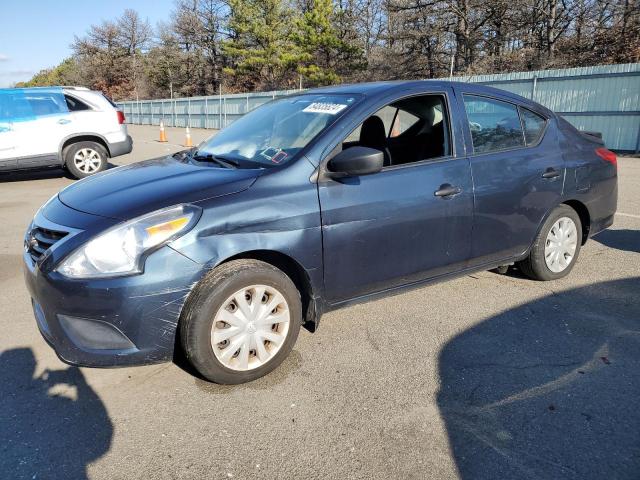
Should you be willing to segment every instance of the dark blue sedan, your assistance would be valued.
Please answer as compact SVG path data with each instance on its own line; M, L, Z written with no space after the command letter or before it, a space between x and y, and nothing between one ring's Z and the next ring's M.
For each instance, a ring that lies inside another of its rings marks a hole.
M474 271L515 266L535 280L555 280L569 274L586 239L612 224L617 202L617 160L596 135L580 132L548 109L510 93L476 85L433 81L412 81L329 87L282 98L255 110L192 150L103 172L65 188L38 211L25 236L25 276L39 329L63 361L77 365L103 367L143 364L168 360L183 354L206 379L221 383L240 383L256 379L277 367L292 349L301 326L315 330L324 311Z

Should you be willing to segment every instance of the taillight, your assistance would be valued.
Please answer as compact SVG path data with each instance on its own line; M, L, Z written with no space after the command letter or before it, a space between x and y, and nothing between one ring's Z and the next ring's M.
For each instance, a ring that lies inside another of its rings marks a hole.
M120 124L124 124L125 120L125 116L123 112L119 110L117 112L118 123Z
M616 154L612 152L605 148L599 148L595 150L595 152L599 157L606 161L611 163L616 166L617 166L617 158Z

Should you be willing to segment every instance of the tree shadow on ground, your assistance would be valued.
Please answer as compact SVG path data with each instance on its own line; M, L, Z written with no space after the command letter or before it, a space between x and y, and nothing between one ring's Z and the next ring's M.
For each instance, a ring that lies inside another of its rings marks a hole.
M458 335L443 348L439 361L441 389L438 395L438 405L447 428L450 444L460 476L464 479L528 478L567 479L637 478L640 471L640 306L640 277L596 284L550 295L497 315Z
M87 478L86 466L101 457L110 447L113 431L113 427L102 401L86 382L82 373L78 368L72 367L60 370L47 371L35 378L36 361L30 348L18 348L0 353L0 470L2 478L23 479L57 478L72 480Z
M625 229L619 230L607 229L593 237L594 240L608 247L620 250L638 253L640 253L640 230L633 230Z

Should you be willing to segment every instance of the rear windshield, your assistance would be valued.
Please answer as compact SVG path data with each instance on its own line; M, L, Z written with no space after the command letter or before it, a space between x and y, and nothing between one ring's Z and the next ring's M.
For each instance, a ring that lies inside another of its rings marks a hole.
M211 156L232 161L242 168L259 168L280 166L289 162L315 138L331 125L357 102L360 96L356 95L326 94L305 94L287 97L270 102L245 115L201 145L196 152L197 157Z

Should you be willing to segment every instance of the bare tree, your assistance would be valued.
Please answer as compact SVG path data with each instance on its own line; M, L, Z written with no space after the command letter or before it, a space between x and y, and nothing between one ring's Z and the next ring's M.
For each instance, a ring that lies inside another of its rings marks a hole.
M323 82L442 77L448 75L452 60L455 74L486 73L640 61L640 0L331 0L264 0L176 0L168 22L159 24L155 30L132 9L126 9L120 17L91 26L83 36L76 37L72 45L74 56L62 66L42 72L34 80L38 85L71 75L78 82L103 90L116 98L204 95L218 92L224 84L225 91L239 91L254 88L284 88L296 85L299 73L310 71Z

